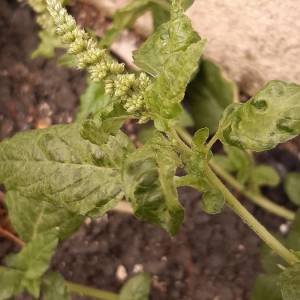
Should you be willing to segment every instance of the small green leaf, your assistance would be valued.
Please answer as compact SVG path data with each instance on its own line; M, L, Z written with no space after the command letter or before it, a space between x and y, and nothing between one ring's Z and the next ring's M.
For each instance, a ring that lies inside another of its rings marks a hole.
M237 87L235 83L227 79L222 73L220 68L210 60L206 59L201 59L200 69L195 79L188 85L187 92L188 99L191 106L191 111L197 128L208 127L211 134L214 134L217 130L220 117L225 108L233 102L237 94Z
M81 226L84 217L71 212L63 208L57 207L45 201L37 201L33 199L23 197L16 191L7 191L5 202L9 212L9 217L12 224L21 239L26 243L27 243L33 240L39 235L51 232L56 231L59 239L66 239L75 232Z
M99 47L102 49L108 48L116 39L120 33L121 30L117 28L113 27L107 31L99 43Z
M285 177L284 182L284 187L285 191L292 202L297 205L300 206L300 174L298 173L290 173Z
M192 147L196 149L202 149L206 141L209 136L209 129L207 128L202 128L198 130L197 130L192 139Z
M173 237L179 230L184 217L184 210L178 201L178 197L174 179L175 171L180 162L179 159L169 143L161 134L157 133L153 139L149 141L135 153L128 157L124 163L122 172L123 188L127 200L131 205L134 211L135 216L143 221L152 222L169 232Z
M201 192L206 191L208 187L208 185L206 181L202 177L195 175L190 175L189 173L189 175L178 177L175 179L175 183L176 187L187 186L189 186L195 188Z
M231 114L230 119L226 121L226 125L221 123L221 132L220 139L225 144L256 151L262 151L274 148L279 144L291 139L300 133L300 86L292 83L286 83L278 80L274 80L265 85L259 92L244 104L242 104Z
M299 300L300 298L300 264L298 263L293 265L286 269L279 275L277 283L279 288L281 289L282 295L283 300Z
M143 144L145 143L154 137L155 129L155 128L151 126L152 127L147 128L143 128L143 129L139 131L137 138L137 141Z
M1 274L0 277L0 300L5 300L15 295L20 294L23 290L23 273L17 270L10 269Z
M101 145L107 142L110 136L114 136L118 134L119 130L125 121L129 116L121 103L115 101L110 103L107 107L101 110L93 119L89 119L84 122L82 126L81 133L82 137L87 140L94 144Z
M84 121L88 118L92 118L101 110L108 106L112 100L110 96L106 94L105 95L104 82L96 83L91 82L88 78L87 83L87 87L84 93L84 94L81 95L80 100L80 111L77 113L76 118L76 122L80 123Z
M189 18L183 14L182 10L175 8L172 9L171 16L171 20L159 27L155 33L147 39L147 41L137 50L133 52L134 63L143 70L155 77L157 77L164 68L165 63L172 54L179 52L185 52L190 45L199 42L200 38L197 32L193 29Z
M54 34L45 30L39 32L40 43L35 51L31 54L31 58L33 59L40 56L44 57L49 59L54 57L55 55L55 51L54 53L55 48L65 48L65 46L62 42L60 37L56 34L54 32Z
M40 282L39 278L37 279L35 278L33 279L25 277L24 276L23 281L24 286L27 290L34 298L38 299L40 294Z
M259 185L277 186L278 185L280 181L280 177L278 173L277 173L275 169L267 165L261 165L257 167L254 167L251 171L250 179L252 183Z
M251 299L249 300L282 300L281 292L280 291L277 286L277 275L262 275L257 278L255 282L253 290L251 295Z
M64 279L60 274L52 272L48 274L42 278L42 290L43 300L70 300L70 296Z
M63 55L58 59L58 63L61 67L62 66L69 68L76 68L78 64L76 56L72 54L67 53Z
M182 106L181 105L182 109L182 113L180 119L177 123L178 126L187 127L194 127L195 125L194 121L192 117L188 111Z
M17 134L13 138L4 140L0 144L0 182L4 184L8 190L17 190L22 196L40 201L47 201L54 205L66 208L74 212L92 217L98 217L115 206L123 197L121 175L121 167L126 157L135 151L135 147L126 135L120 132L114 137L110 136L106 144L96 145L91 143L80 136L81 125L77 124L51 126L46 129L30 131Z
M225 199L223 193L218 189L212 189L212 190L205 192L203 196L202 195L202 200L201 205L203 210L210 214L216 214L221 212L221 210L225 203Z
M34 240L26 244L26 246L22 249L20 253L17 254L17 258L16 262L19 270L23 271L26 278L32 279L36 279L42 276L49 266L50 260L54 254L56 250L58 242L58 238L54 232L46 234L37 236Z
M288 249L292 249L296 251L300 251L300 209L297 210L299 211L297 211L291 227L291 229L288 235L287 240L287 247Z
M185 11L186 10L191 6L192 6L195 1L196 0L174 0L174 4L175 4L182 7Z
M207 161L207 158L205 153L196 153L198 154L191 155L187 161L185 169L188 174L200 176L204 176L204 168Z
M151 278L150 274L146 273L142 273L138 275L137 275L129 280L123 287L117 299L118 300L148 300L149 298L150 291L151 285Z
M221 168L228 172L232 173L236 171L236 167L235 166L231 161L228 156L215 154L212 159L213 163L217 165Z

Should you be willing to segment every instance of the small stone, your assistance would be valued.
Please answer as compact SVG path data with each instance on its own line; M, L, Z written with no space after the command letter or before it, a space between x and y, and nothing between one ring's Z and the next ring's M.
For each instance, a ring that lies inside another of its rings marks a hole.
M116 277L118 281L123 282L124 282L128 275L126 268L122 265L119 265L116 272Z

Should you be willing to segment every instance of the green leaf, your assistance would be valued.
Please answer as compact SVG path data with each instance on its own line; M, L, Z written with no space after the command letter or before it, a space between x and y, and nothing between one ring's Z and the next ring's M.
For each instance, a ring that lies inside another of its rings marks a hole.
M16 256L16 263L13 267L17 266L19 270L23 271L26 278L32 279L36 279L42 276L49 266L51 257L53 256L57 248L58 240L55 233L50 233L37 236L35 239L28 243L26 245Z
M282 300L282 297L280 291L277 286L276 281L277 283L277 275L262 275L257 278L255 282L253 290L251 296L251 300Z
M119 130L127 118L128 119L130 117L127 113L122 104L116 101L109 104L106 108L105 108L100 111L93 119L89 119L84 122L82 126L81 133L82 137L87 140L94 144L101 145L107 142L110 136L114 136L118 134Z
M300 209L297 210L299 211L297 211L291 227L291 229L287 238L287 247L288 249L292 249L296 251L300 251Z
M251 182L255 184L260 185L276 186L278 185L280 181L280 177L276 170L273 168L267 165L259 165L261 166L254 167L251 171Z
M76 68L78 64L76 56L72 54L67 53L63 55L58 59L58 63L61 67L62 66L69 68Z
M158 28L158 27L167 22L170 20L170 12L164 8L158 5L153 5L152 13L152 17L153 21L154 33Z
M39 57L39 56L44 57L49 59L54 57L55 55L55 51L54 53L55 48L65 48L65 46L62 42L60 37L56 34L54 32L54 34L45 30L38 32L38 34L40 39L40 43L35 51L31 54L31 58L33 59Z
M48 274L42 278L42 290L43 300L69 300L71 299L64 279L60 274L52 272Z
M192 6L195 1L196 0L174 0L174 4L175 4L182 7L185 11L186 10L191 6Z
M39 278L37 279L35 278L33 279L25 277L23 278L24 286L28 291L34 298L38 299L40 294L40 282Z
M80 123L84 121L88 118L92 118L101 110L108 106L112 100L110 96L106 94L105 95L104 82L96 83L91 82L88 78L87 83L87 87L84 93L84 94L81 95L80 100L80 111L77 113L76 118L76 122Z
M190 175L189 173L189 175L178 177L175 179L175 183L176 187L187 186L193 187L201 192L205 191L208 189L208 185L204 178L196 175Z
M121 169L124 159L135 151L135 147L126 135L120 132L114 137L110 136L106 144L96 145L91 143L80 136L81 125L76 124L52 126L46 129L30 131L17 134L13 138L5 140L0 143L0 182L4 184L8 190L15 190L25 197L41 201L47 201L54 205L66 208L74 212L92 217L98 217L115 206L123 197L121 175Z
M300 86L292 83L286 83L278 80L274 80L265 85L259 92L244 104L240 105L238 109L234 111L226 125L221 123L221 132L220 139L225 144L256 151L262 151L274 148L279 144L291 139L300 133Z
M151 278L150 274L146 273L142 273L138 275L137 275L129 280L123 287L117 299L118 300L148 300L149 298L151 283Z
M123 186L127 201L130 203L134 211L135 216L143 221L152 222L169 232L173 237L179 230L184 217L184 210L178 201L178 197L174 179L175 171L180 162L176 154L173 150L170 144L161 134L157 133L155 137L147 143L135 153L128 157L124 163L122 172Z
M155 33L147 39L139 49L133 52L134 63L143 70L155 77L156 77L162 72L165 67L165 64L168 58L173 54L179 52L185 52L189 46L200 41L200 38L197 32L193 29L189 18L183 14L182 10L173 8L171 15L171 20L159 27ZM196 59L198 60L201 55Z
M66 239L75 232L76 232L83 222L83 217L63 208L57 207L45 201L37 201L33 199L23 197L16 191L8 191L5 202L9 212L9 217L12 224L21 239L26 243L27 243L33 240L38 236L47 233L55 231L59 239Z
M200 69L195 79L188 85L187 92L188 99L191 106L191 111L197 128L208 127L211 134L214 134L217 130L220 117L225 108L233 102L237 94L237 87L235 83L231 81L223 75L221 69L211 61L207 59L201 59Z
M175 53L167 59L162 70L153 84L151 84L145 94L145 101L157 116L155 120L155 125L158 130L163 131L172 126L179 120L182 112L181 106L179 104L183 99L187 85L193 72L197 69L199 60L206 42L207 41L203 40L191 45L184 51Z
M298 173L290 173L285 177L284 182L284 187L285 191L292 202L297 205L300 206L300 174Z
M282 295L283 300L299 300L300 298L300 264L298 263L293 265L286 269L279 275L277 283L279 288L281 289Z
M212 189L212 190L205 192L203 196L202 195L202 200L201 205L203 210L210 214L216 214L221 212L221 210L225 203L225 199L223 193L218 189Z
M192 139L192 147L196 149L202 149L206 141L209 136L209 129L207 128L202 128L198 130L197 130Z
M213 163L217 165L226 171L232 173L236 171L235 165L233 164L232 163L228 156L215 154L212 159Z
M277 265L280 265L287 268L287 264L284 259L283 259L269 247L266 243L262 243L260 255L260 260L263 270L268 274L278 274L283 270ZM280 236L275 234L276 239L280 241L284 246L285 244L285 239Z
M189 112L182 106L181 105L182 109L182 113L180 119L177 123L178 126L187 127L194 127L195 124L193 119Z
M15 295L20 294L23 290L23 273L17 270L10 269L1 274L0 277L0 300L5 300Z
M121 30L117 28L112 27L107 31L101 40L98 45L102 49L108 48L116 39L120 33Z

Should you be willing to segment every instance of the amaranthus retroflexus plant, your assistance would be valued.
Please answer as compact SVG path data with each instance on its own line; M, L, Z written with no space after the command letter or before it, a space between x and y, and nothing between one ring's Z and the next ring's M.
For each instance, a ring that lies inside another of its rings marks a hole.
M198 129L189 146L179 137L174 126L181 119L182 110L180 103L184 96L186 87L197 68L206 42L194 31L184 10L192 4L192 0L173 0L169 21L158 27L156 32L133 54L135 64L143 70L140 76L126 73L124 65L117 62L107 55L87 33L77 25L73 17L69 15L58 0L47 0L48 8L63 42L69 44L68 52L77 56L79 70L85 68L91 73L91 80L96 83L103 80L106 92L113 97L113 101L93 118L78 124L61 125L19 134L0 143L0 182L3 182L11 198L11 207L18 205L18 199L31 204L39 201L59 207L68 220L84 215L95 218L116 206L124 197L130 203L137 218L156 224L174 236L179 230L184 217L184 210L178 200L177 187L190 186L203 193L201 206L207 212L213 214L221 212L223 205L228 205L276 253L285 261L287 268L278 276L278 284L284 300L296 300L300 298L300 256L296 245L295 249L288 249L272 235L250 214L222 183L213 171L211 147L217 139L227 146L256 151L268 150L300 134L300 89L298 85L275 80L270 82L245 104L231 104L224 111L216 133L208 142L209 128ZM8 265L14 272L4 273L1 285L10 287L1 299L5 299L26 287L36 298L43 287L44 273L59 240L71 233L52 231L58 226L49 223L51 235L41 234L25 235L21 225L19 229L28 244L15 259L8 260ZM132 142L120 129L126 119L138 119L140 124L152 120L156 128L154 136L137 150ZM40 260L35 261L35 268L25 260L36 254L41 245L50 244ZM185 176L175 177L177 168L184 168ZM78 226L78 221L74 222L71 232ZM22 284L9 285L13 281ZM30 213L36 215L36 209Z

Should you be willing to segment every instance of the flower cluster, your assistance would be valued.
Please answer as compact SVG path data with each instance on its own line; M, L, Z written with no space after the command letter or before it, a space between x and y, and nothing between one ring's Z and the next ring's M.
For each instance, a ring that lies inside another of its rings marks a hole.
M149 119L146 115L147 107L144 101L144 94L146 89L151 83L146 74L142 73L138 78L133 74L122 74L125 68L124 65L117 62L108 55L105 50L99 49L96 41L86 32L77 25L75 19L67 13L66 9L63 8L59 0L47 0L48 9L57 27L57 32L61 37L63 42L69 44L69 48L68 53L76 55L78 60L78 68L82 69L86 68L90 73L92 82L98 82L104 79L105 92L116 98L121 99L127 112L134 115L140 119L139 123L144 123Z

